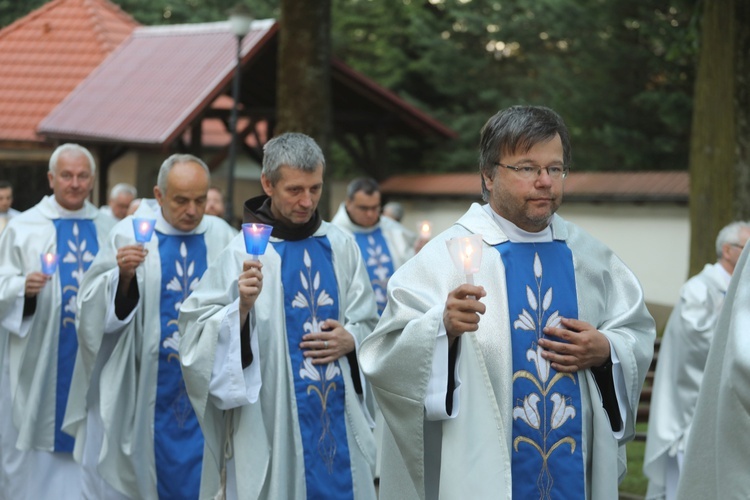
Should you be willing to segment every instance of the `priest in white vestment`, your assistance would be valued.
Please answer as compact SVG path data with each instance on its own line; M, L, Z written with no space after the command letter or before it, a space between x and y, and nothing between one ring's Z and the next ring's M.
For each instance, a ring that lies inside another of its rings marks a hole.
M0 180L0 235L9 221L14 217L21 213L11 207L13 200L13 187L8 181Z
M198 498L203 442L202 434L186 393L179 364L177 319L180 305L197 285L209 263L215 259L234 236L234 231L223 219L203 215L211 176L205 163L194 155L174 154L163 162L154 191L156 199L142 202L135 214L117 224L92 266L79 295L79 347L74 375L74 385L65 418L64 430L77 437L76 458L83 463L83 491L87 498L142 498L181 499ZM155 221L153 236L145 243L137 243L133 217Z
M708 356L694 416L691 427L679 482L677 496L681 500L730 499L750 499L750 482L747 477L750 466L750 372L750 252L746 244L732 276L723 307L714 330L714 336Z
M79 499L80 468L71 455L75 441L60 430L69 390L77 346L75 319L77 294L83 277L112 226L111 219L101 214L87 199L94 185L96 165L90 152L77 144L64 144L56 149L50 158L48 177L53 194L45 197L35 206L12 219L0 237L0 341L2 351L0 365L0 444L3 448L0 487L6 498L36 498Z
M750 236L750 224L743 222L734 222L723 228L719 233L716 240L717 262L706 265L701 272L687 281L680 291L680 297L671 314L663 336L654 381L650 407L647 438L643 469L649 480L647 498L651 500L675 500L680 467L682 463L709 350L714 334L716 322L722 307L730 280L742 250Z
M377 322L376 302L355 240L336 227L321 220L316 208L323 189L324 158L320 149L310 137L290 132L270 140L264 148L262 186L266 195L245 202L244 222L269 225L273 227L266 251L255 260L247 252L240 234L208 269L200 285L182 306L179 320L182 336L180 352L187 389L205 434L206 444L200 498L210 498L219 491L230 499L303 500L309 498L374 500L376 496L373 480L375 445L360 397L363 381L356 363L356 349Z
M551 109L516 105L495 115L484 125L480 145L480 165L485 205L474 204L452 227L435 238L394 274L389 284L388 303L376 330L361 345L359 360L387 422L380 485L382 498L417 499L494 498L566 498L608 500L618 497L618 484L625 472L624 444L634 436L635 415L642 385L653 353L654 323L645 306L642 289L636 277L612 251L578 227L554 214L562 200L564 178L571 160L569 136L562 119ZM445 243L454 237L466 250L454 262ZM475 270L470 257L481 249L481 264ZM477 234L480 242L464 239Z
M378 312L382 313L385 306L387 284L391 274L413 256L417 236L398 222L387 217L381 217L381 194L377 182L370 178L359 178L349 182L346 198L331 221L335 225L343 229L354 237L361 251L372 285L378 307Z
M346 197L331 222L346 231L354 237L360 249L374 291L379 315L384 310L386 303L386 294L388 281L393 273L397 269L413 256L417 239L415 234L405 228L402 224L388 217L381 216L381 195L378 182L371 178L364 177L355 179L348 184ZM376 477L379 477L384 419L370 396L371 407L369 411L375 415L375 437L378 450L376 464Z

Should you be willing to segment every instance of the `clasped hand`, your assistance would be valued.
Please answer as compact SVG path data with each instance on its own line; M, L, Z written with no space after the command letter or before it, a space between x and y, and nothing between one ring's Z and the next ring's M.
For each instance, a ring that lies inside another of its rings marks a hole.
M334 361L354 350L355 346L354 340L351 334L338 321L331 319L323 321L320 325L322 331L309 333L302 337L302 341L299 345L303 351L303 355L307 358L312 358L313 364L317 365L326 364Z

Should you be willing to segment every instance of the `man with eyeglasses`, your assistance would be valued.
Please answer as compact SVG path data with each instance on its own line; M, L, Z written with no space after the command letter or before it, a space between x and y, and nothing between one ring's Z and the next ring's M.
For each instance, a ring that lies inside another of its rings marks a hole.
M632 438L640 391L653 354L655 325L645 306L642 289L636 277L608 247L554 213L561 204L571 153L568 131L559 114L545 107L515 106L496 113L483 128L480 141L480 171L485 205L474 204L451 228L431 240L421 251L394 274L389 285L388 304L375 331L362 344L359 363L372 385L387 423L380 488L383 498L617 498L619 481L625 473L624 443ZM450 239L481 235L481 266L467 279L468 268L455 266L446 244Z
M54 194L45 197L35 206L11 220L0 238L0 339L5 336L8 340L2 343L2 369L0 393L0 443L2 450L0 489L9 498L37 498L80 499L80 467L72 458L74 439L61 431L77 347L76 297L82 280L114 222L88 201L95 180L95 163L90 151L76 144L64 144L54 151L49 162L48 181ZM56 267L42 268L43 261L57 262Z
M731 278L741 253L750 236L750 223L741 221L729 224L719 232L716 241L717 262L705 265L704 269L685 283L680 291L680 297L671 314L663 335L654 381L649 414L649 421L643 470L649 481L648 498L677 499L677 487L698 397L719 314L723 306Z
M381 216L381 195L377 181L371 178L359 178L350 182L347 188L346 200L342 203L331 222L354 236L361 251L375 295L379 314L382 314L386 301L386 290L388 281L393 272L414 255L414 247L417 236L395 220Z

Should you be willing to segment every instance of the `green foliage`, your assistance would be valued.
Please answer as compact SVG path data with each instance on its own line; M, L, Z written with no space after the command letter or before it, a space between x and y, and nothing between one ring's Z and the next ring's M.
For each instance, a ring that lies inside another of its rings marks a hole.
M141 23L147 25L193 23L219 21L227 20L229 10L239 3L243 3L247 5L257 18L277 17L278 13L274 6L278 3L273 0L256 0L244 2L237 0L111 0Z
M387 0L333 0L332 23L333 54L348 64L452 128L460 135L456 141L390 141L389 162L394 172L409 169L436 171L474 171L479 131L486 120L499 109L516 104L549 105L564 117L572 133L575 170L686 169L697 49L697 0ZM238 0L114 0L144 25L224 20ZM244 0L258 18L279 17L279 0ZM11 0L0 0L0 13L6 17L23 15L23 9ZM357 171L349 159L342 171ZM29 0L27 11L42 0Z
M509 3L498 0L405 0L387 3L364 0L337 0L334 10L334 53L359 70L442 120L460 134L460 140L440 145L425 154L423 165L439 170L448 169L466 170L475 168L478 131L489 116L501 108L520 103L550 106L566 119L573 136L575 168L587 170L643 169L686 169L696 40L693 0L658 1L652 0L517 0Z
M17 0L0 0L0 28L5 27L48 2L45 0L25 0L21 2Z

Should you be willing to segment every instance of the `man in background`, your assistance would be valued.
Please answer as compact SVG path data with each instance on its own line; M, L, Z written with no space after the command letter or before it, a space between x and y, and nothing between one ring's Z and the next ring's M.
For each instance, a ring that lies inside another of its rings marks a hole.
M680 290L680 297L671 314L663 336L655 376L650 406L648 429L643 469L649 480L648 498L674 500L683 460L709 351L714 335L716 322L723 305L731 277L741 253L750 236L750 225L746 222L734 222L721 229L716 240L717 262L706 265L701 272L687 281Z
M13 200L13 190L12 186L8 181L0 180L0 234L3 231L9 220L19 214L20 212L12 208L11 207Z
M681 470L677 497L681 500L727 499L750 499L750 483L746 474L750 466L750 352L750 251L746 246L741 255L731 280L723 306L716 324L714 337L711 344L687 444L683 466Z
M381 195L377 181L371 178L359 178L350 182L347 188L346 200L342 203L331 222L354 236L361 251L376 299L379 315L385 309L387 284L391 274L413 256L416 236L394 220L386 217L381 217Z
M107 205L100 208L102 212L114 218L116 222L121 220L127 216L129 207L131 203L137 196L137 191L135 187L126 183L117 183L110 191Z
M223 192L217 187L211 186L208 191L205 214L209 215L213 215L221 218L225 218L225 205Z
M392 201L387 203L383 206L382 215L390 218L398 222L401 222L404 215L404 211L403 206L398 202Z

